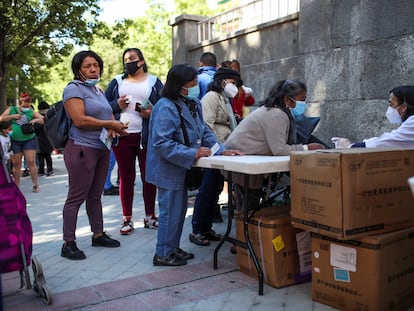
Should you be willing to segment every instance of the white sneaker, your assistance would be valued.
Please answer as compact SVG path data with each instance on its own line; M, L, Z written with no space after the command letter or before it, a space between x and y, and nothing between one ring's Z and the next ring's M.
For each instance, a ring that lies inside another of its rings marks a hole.
M146 219L145 217L144 222L144 228L151 229L157 229L158 227L158 219L157 217L153 217L149 219Z
M121 226L120 233L122 235L128 235L132 233L134 229L133 224L134 223L130 220L128 221L123 221Z

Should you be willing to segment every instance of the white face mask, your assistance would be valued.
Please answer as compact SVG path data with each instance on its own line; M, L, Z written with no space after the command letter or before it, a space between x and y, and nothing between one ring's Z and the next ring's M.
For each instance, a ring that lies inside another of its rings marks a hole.
M238 92L238 90L237 86L232 83L227 83L225 87L224 88L224 95L229 98L231 98L235 97Z
M402 123L402 119L397 109L393 108L390 105L387 109L386 114L386 116L390 123L395 124L400 124Z

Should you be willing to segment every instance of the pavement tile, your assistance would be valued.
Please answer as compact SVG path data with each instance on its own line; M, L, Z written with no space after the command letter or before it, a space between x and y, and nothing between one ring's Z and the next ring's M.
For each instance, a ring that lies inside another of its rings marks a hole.
M197 276L181 268L163 268L167 270L154 272L154 273L142 275L141 279L149 284L153 288L157 288L175 285L196 280Z
M247 285L234 279L226 275L219 275L194 281L188 284L195 291L196 291L205 297L216 295L228 291L243 288Z
M158 310L173 306L178 305L203 298L203 297L198 295L197 292L192 290L191 286L184 284L181 285L173 286L166 288L161 289L148 292L140 295L141 299L154 310Z
M147 291L151 289L148 283L144 281L141 277L133 277L129 278L115 281L96 285L94 287L98 294L106 300L111 300L120 298Z
M238 267L226 261L221 261L221 265L216 269L213 268L213 263L209 261L206 262L198 263L184 266L181 268L187 270L196 275L201 277L203 276L219 274L224 273L238 269L236 268Z
M109 311L120 310L143 311L149 311L154 310L146 305L144 301L138 296L134 296L132 297L127 297L120 299L109 301L104 302L97 305L89 306L81 310L85 311Z
M85 287L87 288L82 288L75 290L57 294L53 295L53 300L52 304L48 306L48 310L68 310L82 307L87 306L91 304L96 304L105 300L101 297L97 291L92 287Z

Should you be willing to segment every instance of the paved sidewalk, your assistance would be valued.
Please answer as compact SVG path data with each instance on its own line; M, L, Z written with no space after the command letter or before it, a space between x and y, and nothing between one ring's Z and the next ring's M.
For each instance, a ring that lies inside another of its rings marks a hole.
M67 176L62 156L53 156L56 176L40 177L40 193L33 193L30 177L22 178L21 188L27 199L27 207L34 231L33 254L41 262L47 283L51 290L53 301L51 305L47 305L37 297L33 290L18 290L19 281L17 272L2 274L3 305L5 311L18 310L151 310L262 310L321 311L334 309L311 300L311 284L309 283L278 289L265 285L263 297L258 295L258 281L237 271L236 256L230 254L228 242L224 245L219 254L219 270L213 270L213 253L216 242L208 247L201 247L188 242L188 235L191 231L191 221L193 197L189 201L189 207L183 233L181 247L187 251L194 252L196 257L185 266L172 268L164 267L153 267L152 262L156 240L157 231L143 228L143 207L140 178L137 176L133 217L136 229L131 236L120 236L118 232L122 215L118 196L103 196L105 230L121 242L121 248L111 249L91 247L91 235L84 207L80 211L78 220L77 239L79 248L85 251L87 259L80 261L71 261L61 257L60 252L62 244L62 209L67 193ZM224 233L226 224L214 224L214 229L220 233ZM114 169L113 181L117 170Z

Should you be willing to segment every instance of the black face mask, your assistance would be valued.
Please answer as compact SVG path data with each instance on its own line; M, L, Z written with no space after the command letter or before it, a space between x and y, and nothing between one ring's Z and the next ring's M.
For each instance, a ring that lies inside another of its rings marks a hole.
M133 74L137 72L142 66L137 66L137 65L140 60L124 64L124 69L126 74Z

